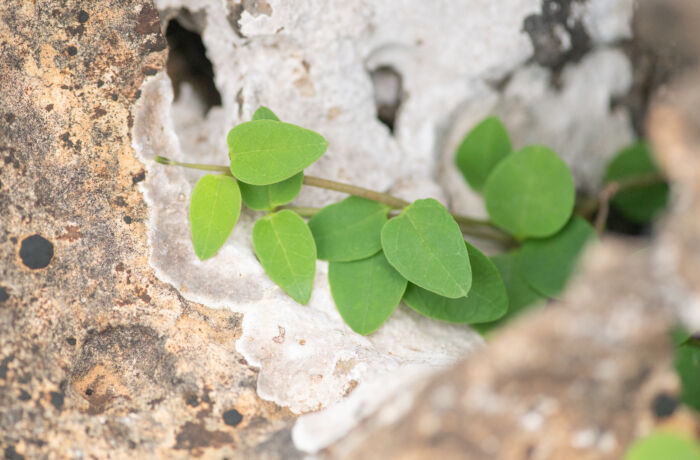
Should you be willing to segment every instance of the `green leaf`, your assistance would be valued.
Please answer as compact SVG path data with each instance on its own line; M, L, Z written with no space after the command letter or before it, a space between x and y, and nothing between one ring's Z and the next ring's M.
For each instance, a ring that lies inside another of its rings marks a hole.
M508 156L497 165L487 180L484 191L487 210L493 222L519 239L527 237L546 237L556 232L566 224L573 210L575 194L573 178L566 164L551 150L542 146L530 146Z
M633 221L641 223L648 222L662 210L666 207L669 193L668 184L661 183L640 187L631 188L617 193L611 204L627 218ZM605 182L609 182L650 173L658 173L658 169L654 163L647 144L643 142L639 142L620 151L612 160L608 166L605 176Z
M462 141L457 150L456 163L458 168L473 190L478 191L482 190L493 168L513 150L506 128L497 117L493 116L485 119L470 131Z
M493 321L503 316L508 309L508 299L505 286L496 267L487 257L473 246L465 242L469 255L473 276L473 284L467 296L455 299L440 296L412 284L409 285L404 296L405 303L418 312L427 317L454 323L477 323Z
M314 236L318 252L318 259L333 261L349 261L361 259L371 256L381 250L381 241L380 236L383 225L387 222L387 216L389 209L386 205L362 198L351 196L337 203L325 207L309 220L309 226Z
M380 252L368 258L349 262L329 262L328 277L332 295L338 310L345 323L354 331L360 334L367 335L378 329L389 317L400 302L406 288L407 282L388 262L382 252Z
M442 204L433 199L424 199L416 201L404 209L399 216L389 220L384 226L381 233L382 248L389 263L403 276L409 281L423 288L443 296L451 298L463 297L469 292L472 282L472 274L467 251L460 228Z
M267 185L283 181L300 172L313 163L324 153L327 147L327 141L320 135L312 131L290 124L267 119L262 119L239 124L230 131L227 138L231 163L230 168L234 176L241 181L253 185Z
M500 326L528 309L541 305L545 299L526 282L517 267L517 261L519 254L519 250L494 256L491 259L498 270L505 285L508 297L509 305L507 313L497 321L476 325L475 328L480 333L484 334Z
M247 184L239 181L243 202L250 208L256 210L271 210L279 206L289 203L297 196L301 189L303 181L303 171L281 182L268 185L259 186Z
M192 192L189 213L192 240L195 252L201 261L211 257L221 248L232 231L239 217L241 208L241 196L237 182L231 176L219 175L204 175L199 179Z
M280 121L278 117L268 108L264 106L260 106L255 112L252 117L251 121L267 119L268 120Z
M676 341L680 337L682 341L681 345L677 346L674 361L674 366L681 380L681 399L684 403L700 412L700 349L695 342L690 340L693 337L679 330L673 331ZM685 341L681 338L685 337Z
M303 219L297 214L289 210L284 210L279 212L269 214L257 221L253 229L253 243L256 254L268 276L285 291L288 295L301 304L306 304L309 300L311 295L316 265L316 249L312 234Z
M586 245L596 237L595 231L588 222L581 218L574 216L562 230L549 238L528 240L523 244L517 260L519 271L527 282L537 291L549 297L556 297L563 292L568 280L575 269Z
M700 460L700 446L697 441L672 432L656 431L648 436L637 441L628 449L623 460Z

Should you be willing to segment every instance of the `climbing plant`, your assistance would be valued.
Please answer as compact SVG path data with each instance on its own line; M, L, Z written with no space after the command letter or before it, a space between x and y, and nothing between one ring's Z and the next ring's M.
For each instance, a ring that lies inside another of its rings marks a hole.
M378 330L402 301L418 313L440 321L471 324L484 333L525 309L561 294L585 247L604 226L609 202L638 221L652 218L664 204L668 189L656 170L644 144L636 144L614 158L605 177L607 182L601 195L577 202L572 172L556 153L544 146L534 145L515 150L501 121L489 116L463 138L456 155L456 166L473 189L483 194L489 218L484 220L451 213L442 203L430 198L409 202L384 193L307 175L303 171L323 155L329 143L320 134L280 120L270 109L260 106L250 121L235 126L227 135L230 165L218 166L183 163L157 156L160 164L183 166L218 173L202 175L192 192L189 215L194 252L202 261L215 255L233 231L243 206L267 213L255 222L252 237L255 253L268 276L297 303L307 304L311 297L318 259L327 261L331 293L341 317L353 331L366 335ZM349 197L320 209L290 205L304 185L348 193ZM497 241L505 249L503 253L489 258L464 236Z

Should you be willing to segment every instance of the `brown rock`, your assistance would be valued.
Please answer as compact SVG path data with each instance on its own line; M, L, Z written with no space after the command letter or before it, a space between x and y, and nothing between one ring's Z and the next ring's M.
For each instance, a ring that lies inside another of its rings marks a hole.
M263 450L272 458L295 458L288 432L292 417L288 412L258 399L255 392L256 374L235 350L240 316L224 311L215 311L184 301L172 287L157 280L149 266L145 224L147 211L137 184L146 177L130 146L130 111L144 77L163 67L166 55L157 10L147 1L85 3L42 1L38 2L7 2L0 4L0 298L0 450L7 458L113 458L258 457ZM234 409L241 415L239 423L231 427L222 415Z

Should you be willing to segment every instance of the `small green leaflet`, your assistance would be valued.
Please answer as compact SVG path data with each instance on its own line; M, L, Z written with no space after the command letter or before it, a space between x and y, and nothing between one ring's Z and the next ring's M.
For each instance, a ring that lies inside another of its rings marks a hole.
M252 117L251 121L266 119L269 120L280 121L278 117L268 108L264 106L260 106L255 112Z
M673 331L674 342L681 342L681 344L676 346L676 350L674 360L674 366L679 376L681 383L681 401L696 410L700 412L700 349L695 342L690 340L692 336L681 329Z
M279 212L269 214L257 221L253 229L253 243L256 254L268 276L277 284L291 297L299 303L306 304L309 300L311 295L316 265L316 249L313 237L307 225L299 215L289 210L284 210Z
M213 256L223 245L235 226L240 214L241 206L241 196L237 182L231 176L219 175L204 175L199 179L192 192L189 213L192 240L195 252L200 260L204 260Z
M422 315L436 319L456 323L478 323L494 321L503 316L508 309L508 299L505 286L494 264L482 253L473 246L465 242L469 255L473 276L473 284L467 296L455 299L442 297L410 283L404 295L404 302Z
M498 270L505 285L508 297L509 305L507 313L497 321L475 325L475 329L480 333L484 334L507 322L527 309L541 305L546 300L526 282L517 268L517 259L520 251L515 251L497 255L490 258Z
M373 256L365 259L348 262L330 262L328 276L332 295L341 316L347 325L354 331L363 335L370 334L376 330L388 319L400 302L406 288L407 282L387 261L381 251Z
M679 433L657 430L648 436L636 441L627 451L623 460L700 460L700 444L696 441Z
M247 184L239 181L243 202L250 208L256 210L272 210L277 207L291 202L299 193L301 189L303 181L303 172L301 172L283 181L268 185L259 186Z
M597 237L595 231L588 222L581 218L575 216L561 231L548 238L527 240L521 248L517 262L519 271L525 279L534 289L548 297L556 297L563 292L568 280L575 269L586 245Z
M320 135L312 131L290 124L268 119L262 119L239 124L228 133L227 141L229 149L230 167L232 174L241 181L253 185L267 185L283 181L300 172L320 158L327 148L327 141Z
M317 247L319 259L331 261L349 261L361 259L371 256L381 250L381 241L380 236L383 225L387 222L387 216L389 209L386 205L362 198L351 196L337 203L325 207L309 220L308 224L313 234Z
M644 223L649 221L662 210L666 207L669 191L668 184L661 182L643 187L637 187L619 192L612 200L613 206L629 219L636 222ZM609 164L605 176L605 182L609 182L643 174L659 173L654 163L647 144L642 141L620 151Z
M425 199L416 201L404 209L399 216L389 220L384 226L381 233L382 248L389 263L403 276L409 281L436 294L451 298L464 297L470 290L472 283L472 274L468 255L460 228L442 204L433 199Z
M488 177L495 166L513 150L506 128L497 117L493 116L485 119L470 131L462 141L457 150L456 161L457 166L467 181L471 188L477 191L481 191L485 184Z
M519 239L527 237L546 237L556 232L566 224L573 210L575 195L573 178L566 164L551 150L542 146L529 146L508 156L497 165L490 175L485 185L484 196L489 215L495 224Z

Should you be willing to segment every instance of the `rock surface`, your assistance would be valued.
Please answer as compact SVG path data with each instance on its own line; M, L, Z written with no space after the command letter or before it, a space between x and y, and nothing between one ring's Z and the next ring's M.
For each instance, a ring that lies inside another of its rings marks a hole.
M392 2L342 2L192 1L183 12L179 1L80 2L7 2L0 5L0 386L0 451L8 458L301 458L290 434L296 415L268 399L302 412L353 394L340 406L308 416L295 431L295 439L308 450L323 448L377 408L388 389L405 393L328 454L363 454L356 440L376 439L377 453L398 458L412 445L416 455L449 454L461 433L454 424L483 415L483 425L503 430L511 452L557 452L570 459L586 453L613 455L637 432L654 424L646 405L659 388L673 393L674 383L664 370L669 357L661 329L674 317L665 309L640 318L638 308L650 300L675 307L674 294L697 300L696 263L697 213L674 214L676 234L666 231L661 237L675 258L662 251L648 255L665 260L658 279L679 281L681 288L658 292L644 285L602 334L597 321L608 312L584 278L577 289L581 299L556 312L554 325L570 325L571 343L541 317L527 318L494 342L494 347L432 383L425 381L425 363L445 365L481 343L470 331L426 321L401 310L387 329L370 340L351 336L338 321L320 271L313 309L303 310L276 291L252 260L248 230L254 217L248 214L220 257L247 260L225 276L251 270L235 284L235 297L221 288L223 277L194 262L187 239L186 200L197 174L158 167L148 160L156 153L205 162L226 162L225 132L264 102L284 119L321 131L334 145L315 172L412 197L431 195L447 199L459 210L478 212L480 202L464 197L449 168L451 152L461 133L488 111L502 114L519 145L536 139L556 146L574 168L580 188L591 190L605 158L632 136L631 118L615 101L635 88L637 76L616 43L629 37L632 2L508 0L498 7L488 0L431 3L416 1L398 11ZM164 71L166 54L162 27L175 15L190 28L201 30L223 106L209 109L184 85L176 102ZM683 167L697 142L691 92L674 94L659 109L664 116L652 125L667 171L682 184L696 179L697 168ZM589 273L591 281L609 287L608 273L618 273L631 246L613 243ZM602 401L634 407L635 426L604 410L595 417L578 416ZM564 424L557 432L569 445L528 447L555 421ZM593 366L579 351L587 343L618 366ZM481 441L468 444L474 457L505 445L472 431ZM418 350L396 349L396 333L419 332ZM697 190L679 187L678 202L690 210L697 208ZM374 363L385 371L404 370L391 381L369 380ZM390 108L385 122L393 117L393 132L375 118L376 103ZM318 204L337 198L330 194L306 193L299 202ZM646 336L624 326L633 319L652 323ZM504 401L513 404L514 412L501 420L491 409ZM698 318L693 302L677 309L690 325ZM458 395L469 395L461 409L444 409ZM580 368L584 379L569 395L572 374ZM645 381L643 393L625 394L634 383ZM552 367L549 351L560 344L562 351ZM354 166L362 158L368 171L360 176ZM531 353L511 354L528 343ZM532 385L513 385L513 375ZM650 260L644 252L635 270ZM385 426L404 416L405 424ZM436 336L449 341L435 348ZM607 383L599 393L585 391ZM648 364L649 377L637 372Z
M187 221L187 200L200 172L167 169L153 162L154 155L166 155L181 161L227 164L226 132L235 124L248 120L259 104L270 106L282 119L319 131L331 142L328 152L307 173L389 191L408 199L433 196L452 204L453 209L470 214L483 213L483 206L452 168L455 143L481 117L493 111L502 115L512 132L517 148L533 142L551 144L572 165L580 190L595 189L605 160L634 136L626 108L611 108L611 100L626 93L633 84L629 59L611 44L630 37L631 2L619 2L613 10L593 2L555 12L557 5L531 0L504 0L496 6L490 1L424 3L416 0L398 10L393 2L234 2L164 0L156 2L164 21L173 18L201 33L222 105L205 108L194 89L182 84L176 100L164 72L147 81L134 111L133 146L149 173L143 188L151 213L151 262L160 278L174 285L189 300L244 313L238 349L250 363L260 367L258 394L299 414L327 407L350 395L341 416L338 408L299 423L293 434L296 444L308 451L317 451L374 409L379 402L407 378L400 369L441 368L454 362L481 344L481 339L466 328L429 321L401 308L380 331L368 337L359 337L344 325L330 298L325 264L319 264L313 297L307 308L300 308L265 276L251 249L250 232L258 213L244 213L233 234L217 256L201 263L192 252ZM318 206L338 198L338 194L305 189L296 204ZM590 37L583 22L597 27ZM343 430L332 420L345 419ZM328 428L323 434L313 426Z
M159 280L148 264L147 209L138 187L148 175L130 147L131 110L144 77L164 67L166 52L157 12L149 2L91 2L89 9L77 2L10 2L0 4L0 323L0 455L7 459L65 458L186 458L197 456L240 458L296 458L289 432L292 416L288 411L259 399L255 390L257 373L234 348L241 331L241 316L225 310L212 310L187 301L171 286Z

